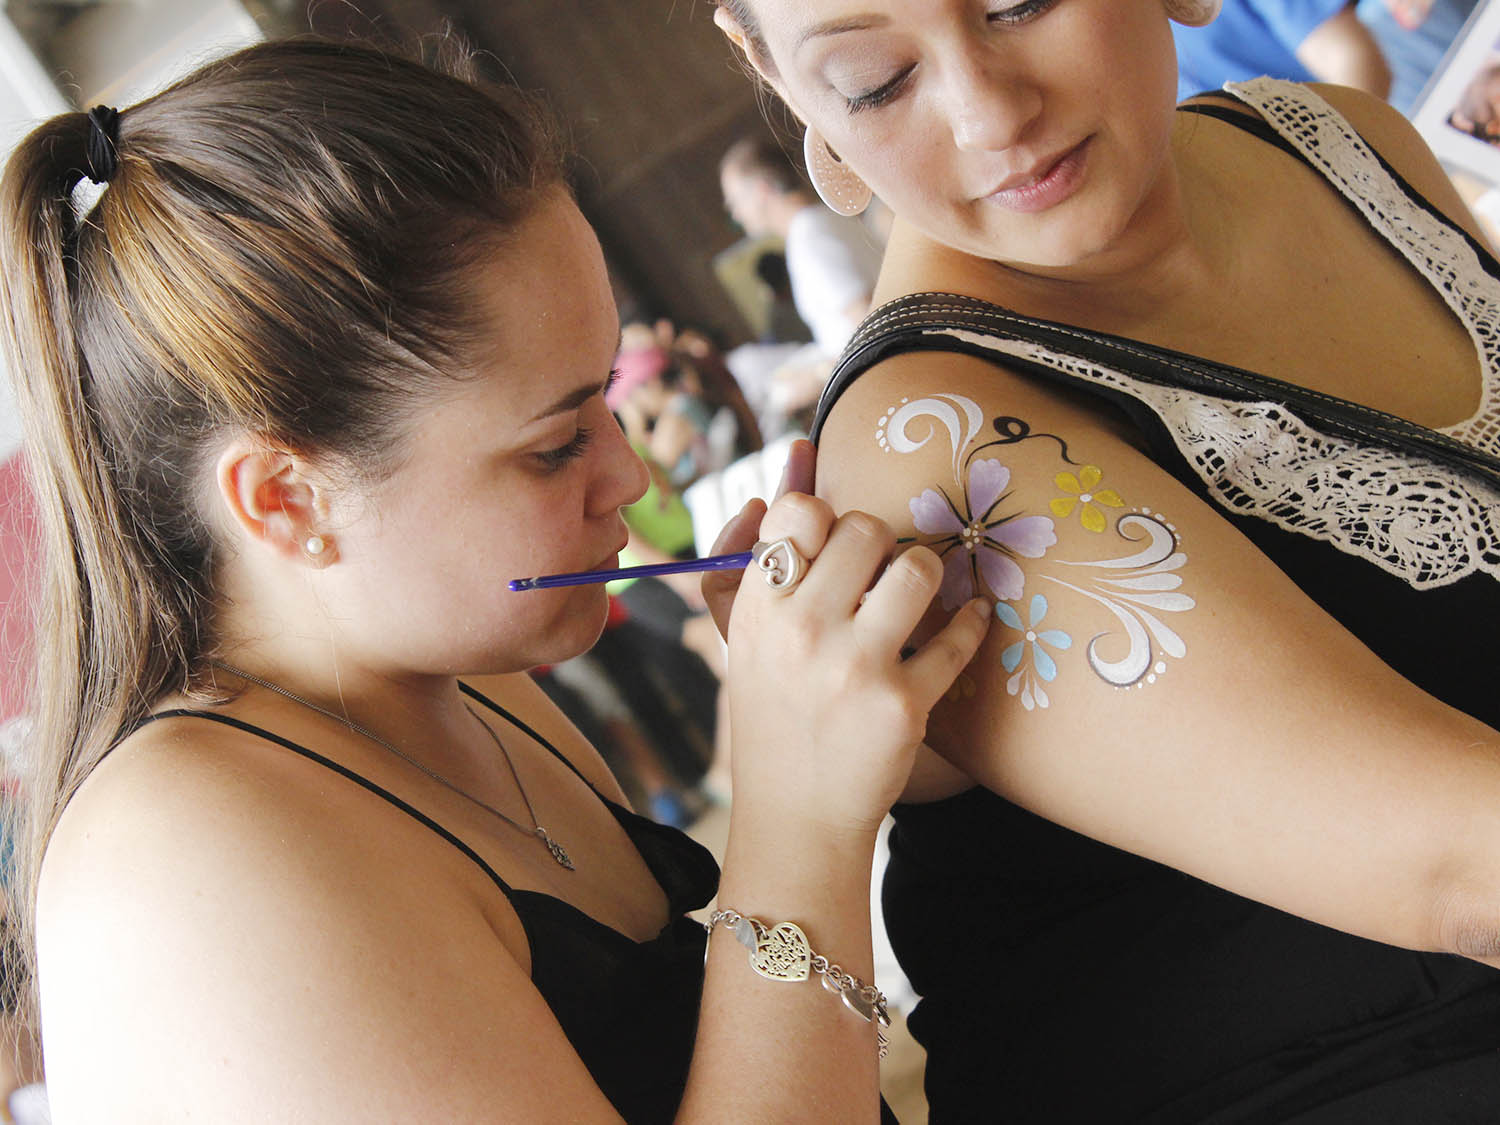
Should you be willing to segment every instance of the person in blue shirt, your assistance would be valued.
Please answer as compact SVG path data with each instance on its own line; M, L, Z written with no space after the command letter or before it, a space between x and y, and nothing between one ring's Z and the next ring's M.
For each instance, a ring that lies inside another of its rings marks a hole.
M1388 101L1409 116L1420 95L1475 7L1477 0L1359 0L1357 7L1358 17L1374 36L1390 68L1392 80Z
M1218 89L1227 81L1240 81L1264 75L1300 81L1326 81L1362 89L1385 99L1391 88L1391 70L1371 30L1357 17L1355 5L1347 0L1225 0L1220 16L1203 27L1172 24L1179 62L1179 98L1186 98L1206 90Z

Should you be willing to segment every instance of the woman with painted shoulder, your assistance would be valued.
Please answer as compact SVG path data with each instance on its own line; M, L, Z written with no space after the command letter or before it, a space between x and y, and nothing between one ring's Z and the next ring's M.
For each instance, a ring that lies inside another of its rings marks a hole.
M938 641L903 662L902 646L940 582L936 558L904 556L875 581L894 539L883 525L799 494L745 512L726 533L726 549L773 537L733 608L737 802L706 969L704 927L684 915L713 896L719 871L698 845L631 812L600 759L531 683L525 669L586 650L607 613L602 586L508 592L507 578L611 566L627 535L618 509L641 495L647 478L603 402L620 330L598 244L564 186L552 133L527 98L363 47L302 41L251 47L118 114L104 107L51 119L20 146L4 177L4 307L47 535L46 597L34 743L35 951L54 1121L522 1121L876 1119L879 993L872 983L867 884L875 829L905 777L928 710L978 644L986 617L964 611ZM81 219L70 198L82 177L105 186Z
M808 163L828 202L854 211L872 189L898 216L876 304L820 405L818 491L836 509L871 510L944 557L943 605L986 595L998 618L975 663L935 712L893 836L885 915L920 1002L910 1026L925 1046L934 1121L1493 1121L1500 1112L1500 750L1494 651L1500 592L1500 272L1440 168L1407 123L1382 103L1348 90L1257 80L1177 106L1170 20L1210 20L1216 3L1184 0L725 0L718 23L807 127Z

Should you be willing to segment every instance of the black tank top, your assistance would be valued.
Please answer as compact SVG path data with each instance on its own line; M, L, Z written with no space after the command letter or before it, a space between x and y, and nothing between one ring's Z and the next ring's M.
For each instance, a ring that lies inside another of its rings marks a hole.
M565 901L543 893L511 888L478 854L454 834L389 791L324 756L258 726L214 712L178 708L150 716L144 723L175 717L200 718L251 733L341 775L425 826L472 861L511 903L526 933L531 954L531 979L604 1094L628 1123L671 1122L682 1096L693 1049L703 978L705 935L702 927L684 914L707 904L717 891L718 868L710 853L680 831L655 823L595 793L617 820L666 895L671 920L655 938L640 943L597 921ZM529 725L466 685L460 685L468 695L550 751L589 784L570 761Z
M884 892L885 916L895 950L921 1000L908 1023L928 1052L926 1082L932 1122L1299 1122L1303 1125L1500 1121L1500 972L1460 957L1407 951L1345 934L1286 914L1050 823L983 788L932 804L897 806ZM1219 511L1322 606L1406 677L1449 704L1500 727L1500 694L1495 691L1495 623L1500 621L1500 581L1485 572L1421 590L1331 545L1220 507ZM1012 370L1059 382L1058 370L1005 359L918 324L909 335L857 364L858 334L819 405L815 436L844 389L883 356L922 347L979 354ZM1207 501L1213 497L1154 413L1124 396L1102 396L1143 430L1152 459ZM1122 368L1120 341L1067 326L1069 355ZM1055 326L994 310L1008 337L1056 348ZM1261 120L1212 108L1210 112L1304 158ZM1213 367L1196 358L1127 341L1141 361ZM1495 278L1500 268L1481 246L1481 265ZM1427 212L1436 211L1403 182L1402 187ZM1059 379L1089 392L1099 388L1068 377Z

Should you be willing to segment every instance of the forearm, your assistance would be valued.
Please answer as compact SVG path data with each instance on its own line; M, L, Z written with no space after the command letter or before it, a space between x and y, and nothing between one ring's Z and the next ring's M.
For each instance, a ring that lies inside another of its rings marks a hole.
M727 1118L869 1122L878 1119L879 1078L876 1027L851 1011L814 971L804 982L769 981L750 968L748 951L723 924L711 936L696 1050L679 1121L722 1120ZM774 926L792 921L805 932L810 949L868 985L873 975L869 890L874 834L791 833L773 817L759 817L735 811L717 905Z
M781 580L744 579L736 596L730 627L729 707L732 718L735 805L717 906L760 922L741 931L761 956L767 935L784 922L801 927L810 973L798 980L766 979L747 963L746 951L720 928L711 943L696 1048L683 1108L684 1119L736 1117L828 1122L870 1122L878 1117L878 1034L885 1015L873 975L869 889L876 834L908 776L930 711L973 656L987 630L988 610L980 601L967 604L928 642L907 653L907 642L937 591L942 565L932 552L916 548L889 562L896 538L888 526L863 512L835 518L829 506L803 493L778 498L757 531L773 548L760 567ZM801 476L794 458L788 474Z
M1392 78L1389 66L1377 42L1369 30L1356 16L1354 6L1350 5L1314 30L1296 50L1297 59L1320 80L1363 90L1383 99L1389 96Z

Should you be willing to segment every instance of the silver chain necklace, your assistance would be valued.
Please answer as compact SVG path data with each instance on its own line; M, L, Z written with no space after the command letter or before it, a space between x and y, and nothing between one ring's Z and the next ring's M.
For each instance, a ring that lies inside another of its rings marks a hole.
M575 867L563 845L554 839L538 821L531 802L507 749L495 731L465 702L465 708L490 737L502 754L532 821L532 827L528 828L487 803L474 796L367 728L275 683L214 659L210 664L336 721L379 745L435 781L524 834L537 838L560 866L571 871Z

